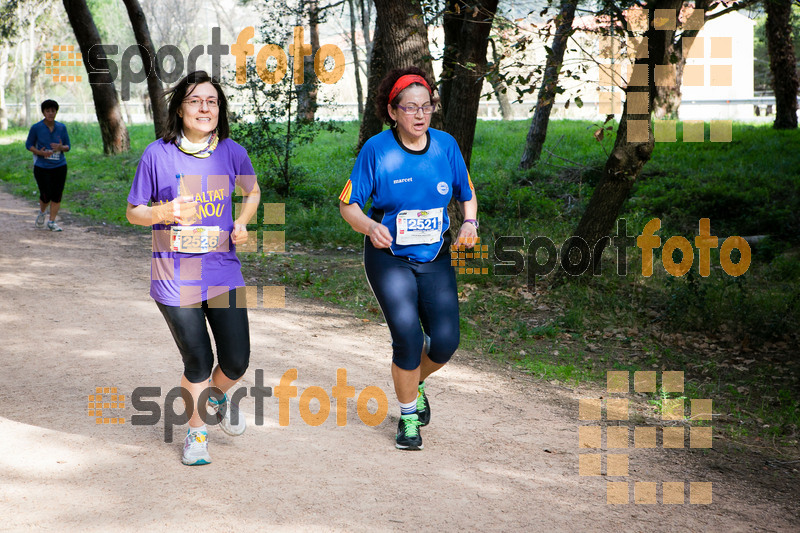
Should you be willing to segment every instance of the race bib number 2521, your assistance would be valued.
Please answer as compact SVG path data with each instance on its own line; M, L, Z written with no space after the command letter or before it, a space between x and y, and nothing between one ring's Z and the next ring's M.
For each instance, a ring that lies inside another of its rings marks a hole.
M438 243L441 237L443 221L443 208L437 208L426 210L406 210L399 212L396 218L397 236L396 243L402 245L427 244Z

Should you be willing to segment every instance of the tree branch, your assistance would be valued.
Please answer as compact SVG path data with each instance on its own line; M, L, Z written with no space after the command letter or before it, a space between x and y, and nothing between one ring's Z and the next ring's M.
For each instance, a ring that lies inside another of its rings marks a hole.
M714 19L734 11L737 11L746 7L749 7L758 2L760 0L744 0L740 2L718 12L705 17L705 22L707 22Z

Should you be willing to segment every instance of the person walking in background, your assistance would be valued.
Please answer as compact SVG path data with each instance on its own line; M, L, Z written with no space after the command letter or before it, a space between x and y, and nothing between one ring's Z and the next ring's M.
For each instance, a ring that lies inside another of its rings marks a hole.
M44 119L31 127L26 142L26 149L34 153L34 176L40 192L39 200L40 210L36 218L35 227L40 228L45 227L46 212L49 205L50 214L47 226L50 231L61 232L62 228L55 222L60 206L65 185L67 172L67 162L64 154L70 150L70 142L66 126L62 123L54 121L60 107L56 101L49 99L41 103L41 109Z

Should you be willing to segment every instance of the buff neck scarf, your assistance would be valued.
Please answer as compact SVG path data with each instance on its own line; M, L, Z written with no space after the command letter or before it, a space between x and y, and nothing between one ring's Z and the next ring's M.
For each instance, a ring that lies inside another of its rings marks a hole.
M198 143L194 143L190 141L184 136L182 131L180 136L176 140L177 147L183 152L198 158L208 158L215 150L218 144L218 135L216 129L207 139Z

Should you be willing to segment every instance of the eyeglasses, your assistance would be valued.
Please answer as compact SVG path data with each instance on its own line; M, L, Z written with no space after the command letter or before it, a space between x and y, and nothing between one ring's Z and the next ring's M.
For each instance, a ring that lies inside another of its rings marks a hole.
M397 104L396 107L402 110L405 114L410 115L416 115L420 109L426 115L430 115L439 107L435 104L431 104L422 106L417 106L416 104L412 104L405 106Z
M182 101L190 108L195 109L201 108L202 104L206 102L208 109L217 109L219 105L219 100L216 98L209 98L204 100L197 98L190 98Z

